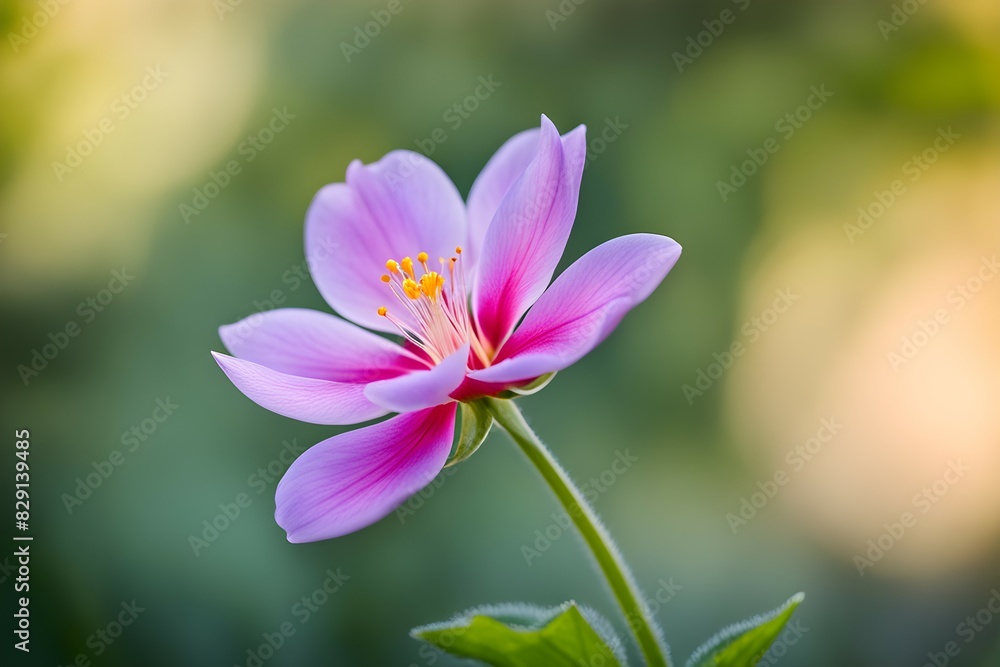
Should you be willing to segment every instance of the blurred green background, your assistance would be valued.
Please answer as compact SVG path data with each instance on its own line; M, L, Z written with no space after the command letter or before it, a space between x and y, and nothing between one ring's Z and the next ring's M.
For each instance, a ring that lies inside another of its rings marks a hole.
M585 122L592 142L575 229L563 265L613 235L650 230L676 238L686 251L661 288L599 349L521 407L578 481L599 477L626 448L639 462L601 491L596 505L649 593L670 601L656 605L678 663L718 628L806 591L799 638L766 665L925 665L952 640L960 650L947 664L1000 665L1000 626L987 606L1000 582L1000 283L994 267L1000 241L1000 7L994 0L874 2L452 2L433 0L320 3L223 0L52 2L4 2L0 56L0 307L3 319L3 486L12 490L14 428L32 429L32 652L12 664L175 665L245 665L270 632L290 620L297 630L264 665L458 665L406 636L409 628L485 602L578 600L621 622L574 535L563 535L529 564L524 554L558 509L533 472L501 434L400 513L349 537L308 545L289 545L272 517L284 442L306 447L337 432L270 414L239 394L213 362L218 327L274 305L327 309L310 280L300 275L304 210L321 185L340 180L354 157L369 163L395 148L423 149L467 192L480 168L506 138L549 115L563 131ZM194 549L194 537L242 492L252 500L209 545ZM323 584L328 567L350 578L306 619L297 604ZM124 461L80 504L65 500L116 449ZM144 611L110 644L96 636L133 600ZM901 537L883 535L908 510L917 518ZM817 448L823 418L842 425ZM939 481L956 461L968 470L953 483ZM474 99L480 76L501 84ZM294 117L268 135L275 110ZM12 573L3 565L3 596L11 601ZM179 406L158 423L157 400ZM115 292L114 271L134 276ZM780 291L792 305L771 310ZM218 176L234 160L239 174ZM445 142L427 141L441 127Z

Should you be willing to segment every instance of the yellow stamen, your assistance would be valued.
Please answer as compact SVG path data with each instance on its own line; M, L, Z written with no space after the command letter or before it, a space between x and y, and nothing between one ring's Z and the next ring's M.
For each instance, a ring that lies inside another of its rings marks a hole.
M427 263L429 256L427 252L421 252L417 254L417 259L423 269L424 275L431 271L430 270Z
M420 297L421 291L416 281L411 278L406 278L402 284L402 288L406 296L414 301Z
M433 301L444 284L444 278L436 272L428 272L423 275L420 280L420 288L421 292Z
M421 275L416 276L414 259L407 256L398 261L391 259L386 260L385 266L388 273L380 277L407 312L406 322L389 313L385 306L378 308L378 314L391 322L408 341L425 352L434 363L438 363L468 343L479 362L485 367L491 363L493 352L489 345L480 338L468 312L466 280L460 261L463 250L460 246L454 248L455 255L447 259L439 258L440 272L431 270L428 264L429 256L428 252L419 252L415 257L421 269Z

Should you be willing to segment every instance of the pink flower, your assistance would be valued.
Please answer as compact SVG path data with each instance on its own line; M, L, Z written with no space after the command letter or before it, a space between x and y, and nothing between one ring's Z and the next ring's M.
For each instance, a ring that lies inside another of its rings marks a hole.
M549 284L573 226L586 151L585 128L581 126L563 136L544 115L539 129L522 132L503 144L476 179L466 205L444 171L422 155L396 150L370 166L354 160L347 169L346 182L327 185L316 196L306 216L305 244L313 279L326 300L342 317L305 309L281 309L257 314L219 331L232 356L212 353L223 370L240 391L264 408L288 417L317 424L350 425L397 412L399 416L321 441L294 462L276 489L276 518L292 542L307 542L348 534L380 520L434 478L447 462L453 442L457 403L519 387L574 364L607 337L626 313L653 292L680 255L681 247L668 237L640 233L613 239L588 252ZM403 336L403 345L365 329Z

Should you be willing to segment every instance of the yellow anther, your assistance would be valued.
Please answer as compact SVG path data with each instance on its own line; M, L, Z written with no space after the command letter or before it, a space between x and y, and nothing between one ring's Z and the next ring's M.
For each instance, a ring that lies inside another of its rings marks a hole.
M434 300L444 283L444 277L433 271L424 274L420 280L420 288L421 292L432 300Z
M403 307L405 318L390 314L386 306L377 307L378 315L387 319L409 343L420 349L435 363L439 363L464 345L468 345L474 352L479 363L487 367L491 362L493 354L488 345L479 339L479 334L469 315L466 291L466 277L460 262L463 248L456 245L454 254L438 257L438 266L429 266L430 254L422 251L410 256L385 260L386 273L380 275L380 279Z
M420 289L416 281L411 278L406 278L402 284L403 293L412 300L418 299L421 293Z

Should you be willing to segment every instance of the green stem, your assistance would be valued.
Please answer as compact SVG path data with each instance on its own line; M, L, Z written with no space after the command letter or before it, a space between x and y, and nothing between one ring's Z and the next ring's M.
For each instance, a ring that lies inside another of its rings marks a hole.
M591 551L623 613L626 620L649 667L669 667L670 663L659 630L628 568L610 535L573 481L525 421L519 410L511 400L487 398L482 400L496 421L534 464L571 518Z

